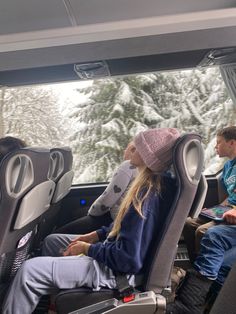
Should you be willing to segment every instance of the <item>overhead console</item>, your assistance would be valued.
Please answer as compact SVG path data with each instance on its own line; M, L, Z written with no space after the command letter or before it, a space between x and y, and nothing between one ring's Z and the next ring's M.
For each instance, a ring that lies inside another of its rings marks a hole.
M183 52L159 55L151 55L118 59L107 60L82 63L76 63L43 67L28 68L15 70L5 71L0 71L0 85L9 86L15 86L33 84L79 80L85 80L101 78L111 76L116 76L132 74L145 73L149 72L189 68L196 67L202 59L210 50L195 51Z

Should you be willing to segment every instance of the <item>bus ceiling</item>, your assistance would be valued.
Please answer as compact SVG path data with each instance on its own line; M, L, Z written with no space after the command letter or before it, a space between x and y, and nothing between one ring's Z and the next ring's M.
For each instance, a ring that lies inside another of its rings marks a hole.
M12 86L30 84L95 78L99 77L195 67L235 62L236 32L236 9L234 0L207 0L203 1L189 0L98 0L21 0L20 5L16 5L15 0L1 0L0 5L0 85Z

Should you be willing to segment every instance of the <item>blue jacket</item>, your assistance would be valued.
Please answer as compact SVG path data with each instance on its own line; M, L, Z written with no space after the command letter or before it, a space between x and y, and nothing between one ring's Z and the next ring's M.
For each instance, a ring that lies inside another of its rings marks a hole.
M175 181L171 178L166 177L164 180L164 187L161 193L161 197L157 192L152 191L144 202L142 208L142 212L145 218L142 218L131 205L123 219L121 224L120 237L111 239L91 245L88 252L88 256L94 258L97 262L102 263L112 269L112 270L129 274L137 274L142 268L152 240L155 233L158 232L159 227L163 223L169 207L175 195ZM97 229L100 241L105 240L112 226L108 228L104 227L98 230Z
M236 188L236 157L235 159L227 161L224 166L222 175L221 180L222 183L224 187L227 192L228 196L228 202L231 204L236 205L236 194L234 191Z

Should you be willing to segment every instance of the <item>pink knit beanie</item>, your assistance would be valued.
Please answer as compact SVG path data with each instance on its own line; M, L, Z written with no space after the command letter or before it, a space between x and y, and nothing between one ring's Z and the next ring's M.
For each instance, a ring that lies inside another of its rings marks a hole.
M134 139L134 144L136 148L142 159L148 168L155 172L162 172L168 169L172 162L172 149L175 142L180 135L180 133L177 129L173 128L157 128L153 129L150 129L139 133Z

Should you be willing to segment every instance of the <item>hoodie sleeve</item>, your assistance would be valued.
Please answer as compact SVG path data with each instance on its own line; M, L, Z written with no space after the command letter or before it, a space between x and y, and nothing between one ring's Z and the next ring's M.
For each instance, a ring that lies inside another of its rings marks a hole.
M98 235L99 239L99 241L105 241L105 240L110 232L112 228L113 224L112 222L110 225L111 226L106 227L108 226L104 226L97 230L96 231Z
M159 204L159 196L154 198L145 200L143 204L143 214L145 218L141 217L134 208L133 206L130 207L122 222L119 236L117 240L111 241L106 241L103 243L92 244L89 249L88 255L100 263L104 264L115 271L132 274L138 273L141 269L150 243L155 229L157 215Z

